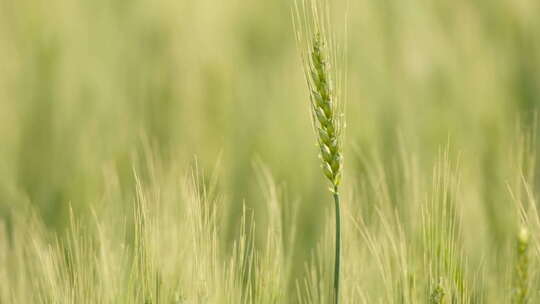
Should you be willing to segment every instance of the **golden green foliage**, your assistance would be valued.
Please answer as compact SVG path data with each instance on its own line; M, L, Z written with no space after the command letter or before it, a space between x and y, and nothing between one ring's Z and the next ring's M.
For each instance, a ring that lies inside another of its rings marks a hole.
M378 1L373 0L333 1L320 15L326 21L304 33L301 46L306 74L300 68L296 38L290 16L292 1L189 0L0 0L0 303L316 303L331 304L334 251L334 221L328 193L314 153L311 123L331 182L340 186L343 235L340 304L377 303L539 303L540 237L537 126L534 119L540 103L540 2L535 0ZM346 142L340 120L346 95ZM335 53L337 41L346 41L346 54ZM348 23L347 39L332 36ZM518 238L521 227L528 231L528 238Z

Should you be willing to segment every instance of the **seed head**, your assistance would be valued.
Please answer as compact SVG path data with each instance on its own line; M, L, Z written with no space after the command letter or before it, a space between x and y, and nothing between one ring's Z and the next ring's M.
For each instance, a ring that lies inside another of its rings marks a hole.
M311 110L313 114L313 121L317 136L317 140L320 151L320 157L325 175L335 188L340 184L342 170L342 156L341 141L339 137L341 129L340 122L334 100L335 96L332 91L332 81L330 77L328 60L325 55L325 45L319 32L313 38L312 47L309 60L309 74L310 78L308 82L312 85L311 96Z
M310 109L320 157L324 174L332 184L332 191L336 190L341 180L343 163L342 148L343 119L341 103L341 85L342 75L341 62L345 57L343 53L337 54L340 49L335 42L335 36L327 34L333 32L327 30L332 26L329 21L328 10L324 2L315 0L296 0L293 19L295 23L295 32L310 96Z

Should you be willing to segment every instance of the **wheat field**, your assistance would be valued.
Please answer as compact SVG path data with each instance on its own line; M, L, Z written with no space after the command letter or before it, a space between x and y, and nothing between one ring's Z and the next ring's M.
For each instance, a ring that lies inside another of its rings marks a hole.
M308 88L297 41L293 0L253 1L229 0L0 0L0 303L213 303L250 304L335 302L335 209L330 186L339 184L341 219L339 303L434 303L540 303L540 220L537 195L540 190L537 110L540 104L540 2L533 0L330 0L328 15L344 50L342 97L346 123L339 148L325 157L326 133L313 134L313 125L329 130L310 108L316 78ZM332 170L326 179L317 153Z

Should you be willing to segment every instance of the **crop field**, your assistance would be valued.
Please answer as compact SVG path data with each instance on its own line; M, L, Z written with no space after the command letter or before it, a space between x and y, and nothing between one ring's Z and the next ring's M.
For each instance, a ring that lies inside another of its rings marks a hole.
M387 304L529 304L540 303L540 148L538 124L540 101L540 0L109 0L0 0L0 304L117 304Z

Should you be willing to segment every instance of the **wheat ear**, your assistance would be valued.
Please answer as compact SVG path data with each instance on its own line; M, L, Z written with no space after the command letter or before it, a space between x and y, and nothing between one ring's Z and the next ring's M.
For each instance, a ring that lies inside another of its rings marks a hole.
M519 232L517 239L517 252L516 275L515 290L514 299L514 303L519 304L523 304L527 303L528 297L528 289L529 279L528 266L529 262L528 257L529 237L529 233L526 227L522 227Z

